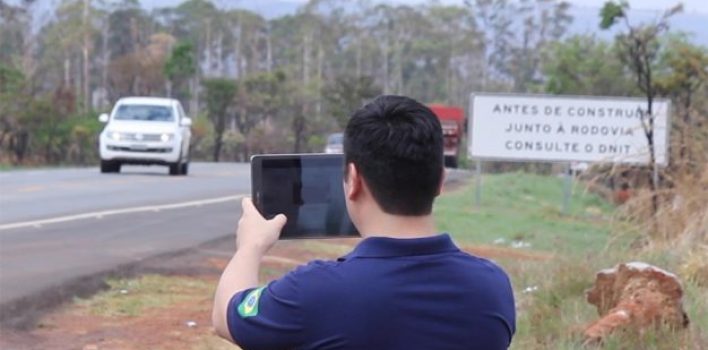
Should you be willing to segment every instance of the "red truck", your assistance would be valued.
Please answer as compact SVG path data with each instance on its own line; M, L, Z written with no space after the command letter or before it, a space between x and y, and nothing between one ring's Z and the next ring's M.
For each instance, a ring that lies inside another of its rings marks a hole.
M439 104L429 104L428 107L434 112L441 122L444 139L444 161L445 167L458 168L458 157L464 133L464 126L465 118L463 109L459 107Z

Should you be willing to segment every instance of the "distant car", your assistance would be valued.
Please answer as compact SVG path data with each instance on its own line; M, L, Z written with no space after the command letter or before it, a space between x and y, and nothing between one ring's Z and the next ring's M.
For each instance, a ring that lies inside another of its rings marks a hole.
M329 154L336 153L343 153L343 133L335 133L329 135L327 139L327 144L326 144L324 152Z
M179 101L167 98L139 97L120 98L109 115L104 113L99 116L100 121L107 124L101 134L99 140L99 147L101 162L100 169L102 173L119 173L123 164L154 165L168 165L170 175L187 175L189 165L189 148L191 136L191 119L187 117Z

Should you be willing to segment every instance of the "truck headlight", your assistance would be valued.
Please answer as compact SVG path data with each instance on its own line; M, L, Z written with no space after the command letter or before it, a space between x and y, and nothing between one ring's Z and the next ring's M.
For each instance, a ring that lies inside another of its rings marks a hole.
M121 133L117 132L109 132L108 135L109 138L115 141L120 141L122 136Z
M173 139L174 135L172 134L166 133L162 133L164 134L161 134L160 138L162 142L167 142Z

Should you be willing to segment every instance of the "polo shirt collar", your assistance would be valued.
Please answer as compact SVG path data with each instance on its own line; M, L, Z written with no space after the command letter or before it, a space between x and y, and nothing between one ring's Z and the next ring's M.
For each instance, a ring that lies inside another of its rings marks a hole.
M338 260L343 261L351 258L362 257L370 257L374 258L406 256L427 255L460 251L447 233L434 236L419 238L402 239L386 237L369 237L364 239L357 245L353 251Z

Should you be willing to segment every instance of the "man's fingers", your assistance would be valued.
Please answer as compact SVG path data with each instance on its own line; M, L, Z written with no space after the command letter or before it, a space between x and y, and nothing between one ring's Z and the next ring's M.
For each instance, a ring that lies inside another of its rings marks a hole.
M243 214L250 214L254 212L258 212L250 197L244 197L242 200L242 208Z
M268 221L274 224L277 228L278 226L278 230L281 230L284 226L286 224L287 220L286 216L282 214L278 214L272 219Z

